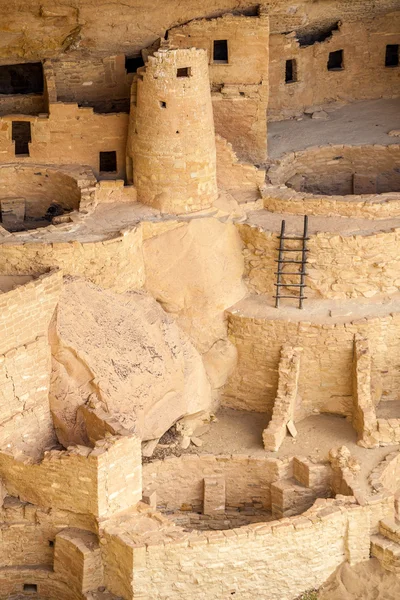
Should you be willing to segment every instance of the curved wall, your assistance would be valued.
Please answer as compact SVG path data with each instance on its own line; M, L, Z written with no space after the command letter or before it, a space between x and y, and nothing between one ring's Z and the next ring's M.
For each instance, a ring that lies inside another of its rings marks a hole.
M133 158L134 181L139 201L169 213L182 213L194 211L210 206L218 194L216 180L216 158L215 137L206 51L192 48L176 50L161 50L150 56L146 65L138 74L137 89L137 103L131 123L130 141L131 147L128 152Z
M353 195L354 190L359 194L395 192L400 192L400 174L398 169L400 161L400 144L374 145L350 146L346 145L334 146L322 146L314 147L288 154L269 169L267 176L271 183L275 185L288 185L298 191L333 196L337 195L344 196Z

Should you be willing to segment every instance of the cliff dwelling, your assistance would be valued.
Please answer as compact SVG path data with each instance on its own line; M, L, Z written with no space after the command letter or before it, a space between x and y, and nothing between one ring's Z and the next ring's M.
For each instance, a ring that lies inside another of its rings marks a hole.
M0 600L400 600L400 0L349 2L345 0L271 0L259 5L243 0L125 2L32 0L3 3L0 10Z

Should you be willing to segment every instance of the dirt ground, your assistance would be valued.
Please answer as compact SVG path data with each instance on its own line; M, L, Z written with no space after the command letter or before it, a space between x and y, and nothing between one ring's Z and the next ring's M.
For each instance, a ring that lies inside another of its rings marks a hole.
M383 569L377 559L372 559L352 567L347 562L341 565L321 588L318 594L318 600L399 600L400 596L400 578L393 574Z
M369 101L361 101L343 106L333 104L325 108L329 115L329 119L325 121L316 120L305 114L301 120L291 120L268 123L268 151L270 159L276 159L288 152L304 149L308 147L326 144L334 145L339 144L354 145L377 144L384 145L400 143L400 138L387 136L389 131L400 128L400 99L380 99Z

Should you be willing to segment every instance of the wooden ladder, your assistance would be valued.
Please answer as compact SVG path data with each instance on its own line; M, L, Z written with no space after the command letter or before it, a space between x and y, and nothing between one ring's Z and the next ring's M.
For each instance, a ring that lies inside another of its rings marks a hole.
M307 258L308 225L308 216L304 216L304 227L302 236L285 236L285 220L282 220L280 237L278 235L279 243L279 254L277 262L278 266L276 274L277 278L276 286L275 307L278 308L280 304L280 300L284 298L289 299L296 299L299 303L299 309L303 309L303 301L307 299L304 295L305 282ZM301 248L285 248L285 240L301 242ZM285 283L281 277L288 276L299 276L299 283ZM281 295L282 288L293 288L299 291L297 295ZM299 271L294 271L295 267L290 271L283 270L287 264L299 266ZM291 259L292 253L301 254L301 259ZM290 256L286 257L286 253L290 253Z

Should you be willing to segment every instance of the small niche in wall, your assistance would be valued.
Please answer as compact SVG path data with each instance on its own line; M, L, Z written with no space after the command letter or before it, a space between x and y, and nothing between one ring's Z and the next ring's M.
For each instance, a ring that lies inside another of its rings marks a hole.
M49 540L49 547L53 548L54 546L54 542L53 540Z
M327 69L330 71L339 71L344 69L343 62L343 50L336 50L338 51L331 52L329 53L329 57L327 65Z
M228 63L228 40L214 40L213 47L213 63Z
M182 68L178 68L177 71L177 77L180 78L186 78L191 76L191 68L189 67L184 67Z
M24 156L29 156L29 142L31 142L31 123L28 121L12 121L12 139L15 144L15 155Z
M167 103L165 101L161 101L159 102L160 108L165 108L163 109L167 108Z
M144 61L141 54L140 56L130 57L125 56L125 68L127 73L136 73L138 69L144 66Z
M100 168L100 172L106 173L117 172L117 162L116 151L107 151L105 152L100 152L99 155Z
M397 44L391 44L386 46L385 65L387 67L395 67L399 66L399 45Z
M23 587L23 591L37 593L37 586L36 584L32 584L28 583L30 584L24 584Z
M293 83L297 81L297 63L295 59L289 59L291 60L286 60L285 73L285 83L290 84L288 83Z

